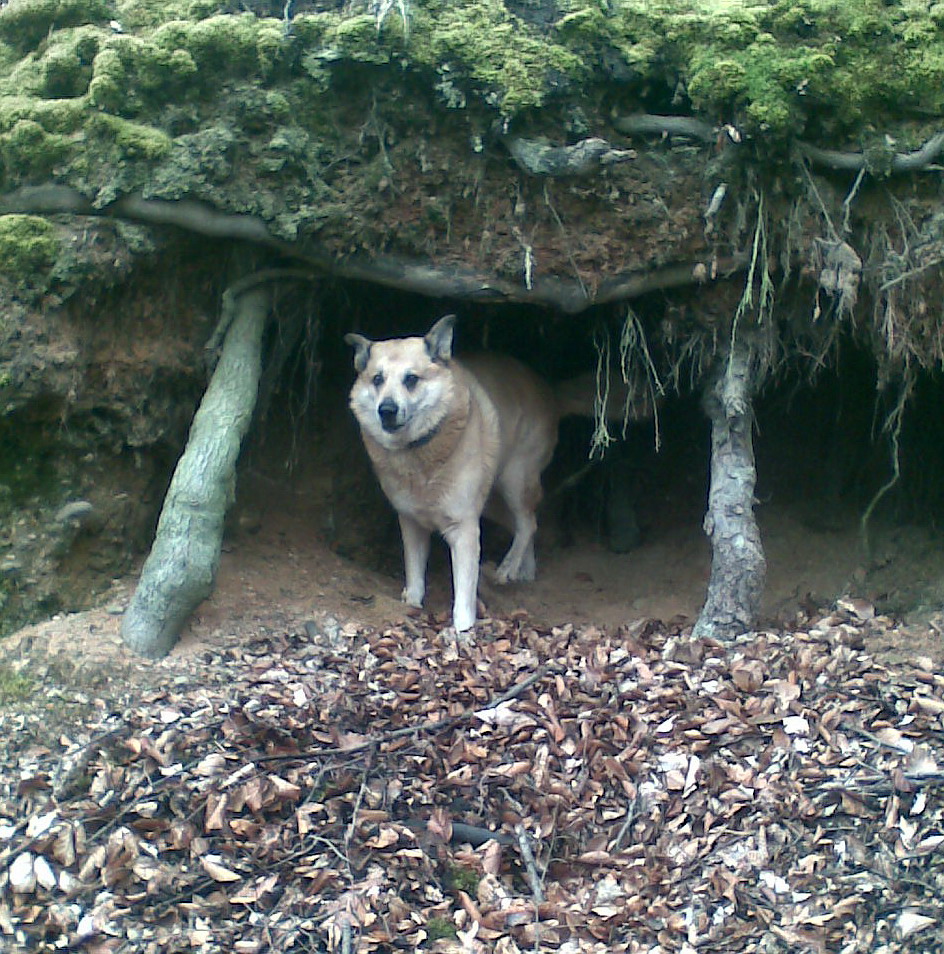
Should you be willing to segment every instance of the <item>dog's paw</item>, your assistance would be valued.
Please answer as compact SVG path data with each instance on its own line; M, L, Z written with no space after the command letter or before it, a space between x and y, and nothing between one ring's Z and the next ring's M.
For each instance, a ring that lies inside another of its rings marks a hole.
M450 626L443 629L440 634L446 645L456 651L461 647L468 647L475 645L475 633L474 626L460 631L454 626Z
M417 609L422 608L423 605L424 593L412 593L406 588L404 588L401 594L401 600L408 605Z
M458 607L454 607L453 614L453 626L457 633L463 633L473 629L476 622L475 608Z
M535 578L535 572L534 567L507 561L503 561L494 574L494 581L502 585L515 582L532 582Z

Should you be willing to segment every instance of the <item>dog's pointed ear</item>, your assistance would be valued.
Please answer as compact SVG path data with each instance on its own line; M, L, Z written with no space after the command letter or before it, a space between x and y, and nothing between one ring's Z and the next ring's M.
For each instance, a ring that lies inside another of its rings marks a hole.
M425 343L427 351L432 361L442 363L448 363L452 356L453 333L456 320L456 315L450 314L439 319L425 336Z
M372 341L362 335L354 333L349 333L344 336L344 342L354 348L354 364L355 370L359 373L363 372L366 367L369 360Z

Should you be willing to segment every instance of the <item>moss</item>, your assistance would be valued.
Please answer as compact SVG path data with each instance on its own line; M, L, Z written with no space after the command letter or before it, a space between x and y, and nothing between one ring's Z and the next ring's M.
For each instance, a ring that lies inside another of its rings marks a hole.
M0 705L4 705L28 700L32 698L36 692L36 686L33 680L25 674L16 672L9 665L0 665ZM0 612L6 603L6 586L0 582Z
M417 11L406 45L408 55L419 64L437 71L440 77L438 87L448 105L462 105L465 96L472 94L509 116L521 110L542 105L550 95L568 87L575 81L589 78L590 68L583 56L530 30L497 0L477 0L463 5L436 1ZM464 96L455 97L458 89Z
M442 939L457 937L457 930L455 925L451 920L441 917L432 917L426 924L426 929L429 941L434 941Z
M116 17L126 30L131 31L143 30L156 27L173 20L197 20L207 18L218 13L221 5L217 0L164 0L160 3L155 3L150 0L116 0L115 7Z
M211 88L217 88L221 76L259 75L264 79L271 77L287 58L288 46L284 26L280 20L260 19L248 13L239 15L219 15L195 22L178 21L165 24L156 30L153 37L155 43L166 48L186 51L194 60L200 81Z
M161 158L169 152L171 147L171 139L166 133L154 127L134 122L104 113L91 118L88 124L89 131L107 142L113 143L120 155L128 159L153 161Z
M476 894L481 878L478 872L460 865L451 865L448 870L449 881L454 889L463 891L473 896Z
M39 123L30 119L18 119L8 131L0 134L0 181L9 187L25 181L34 181L47 177L58 164L64 161L72 148L69 140L63 136L48 133Z
M119 52L113 48L106 48L96 56L93 66L93 74L88 91L91 104L101 109L116 113L122 113L125 109L128 91L126 82L127 74Z
M58 257L60 250L60 240L55 226L41 217L17 214L0 215L0 272L19 285L34 286L40 285Z
M21 96L0 97L0 133L9 132L20 120L29 120L37 123L48 133L69 133L78 130L84 122L87 115L85 103L79 100L44 100Z
M135 115L156 104L185 98L197 75L197 67L192 56L186 50L172 49L134 37L117 37L110 41L95 57L89 89L90 102L96 107L118 115Z
M92 73L92 63L105 37L103 30L93 26L85 26L73 30L52 34L41 55L32 61L38 94L50 98L64 98L81 96L86 92Z
M17 0L0 9L0 38L21 51L32 49L55 30L85 24L107 22L109 18L109 10L107 0Z

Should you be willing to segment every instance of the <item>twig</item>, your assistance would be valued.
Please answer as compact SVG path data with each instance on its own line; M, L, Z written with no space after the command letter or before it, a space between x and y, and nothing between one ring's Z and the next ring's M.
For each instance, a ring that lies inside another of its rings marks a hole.
M524 864L536 909L544 902L543 889L540 876L538 872L535 860L530 844L528 834L523 825L519 823L515 827L515 832L520 853Z
M549 665L541 667L529 676L483 706L457 715L437 720L429 720L418 725L401 728L380 736L371 737L354 745L342 749L338 747L306 750L298 753L253 756L250 761L256 763L301 760L329 755L342 755L346 756L401 738L426 732L435 733L447 730L473 717L476 713L490 710L508 701L521 695L542 678L555 671L555 667Z

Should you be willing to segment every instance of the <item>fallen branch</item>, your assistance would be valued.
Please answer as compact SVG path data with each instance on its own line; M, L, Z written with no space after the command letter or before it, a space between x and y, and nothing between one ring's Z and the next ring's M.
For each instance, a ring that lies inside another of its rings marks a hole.
M235 318L225 337L221 357L191 427L187 445L175 471L165 499L154 542L135 592L122 623L121 636L131 649L155 659L170 651L190 613L211 593L219 563L225 514L234 497L235 464L253 413L261 369L262 334L269 308L269 293L257 287L238 298Z
M448 730L472 718L478 713L490 710L521 695L530 687L548 675L557 671L554 667L543 666L484 706L441 719L426 721L417 725L405 727L386 733L382 736L373 736L355 744L341 748L337 747L317 749L309 749L304 753L265 755L258 756L252 759L253 763L287 761L331 755L342 755L346 756L408 736L424 733L436 733Z
M528 833L522 824L516 824L515 831L520 854L524 864L536 911L544 902L543 887L531 847Z

